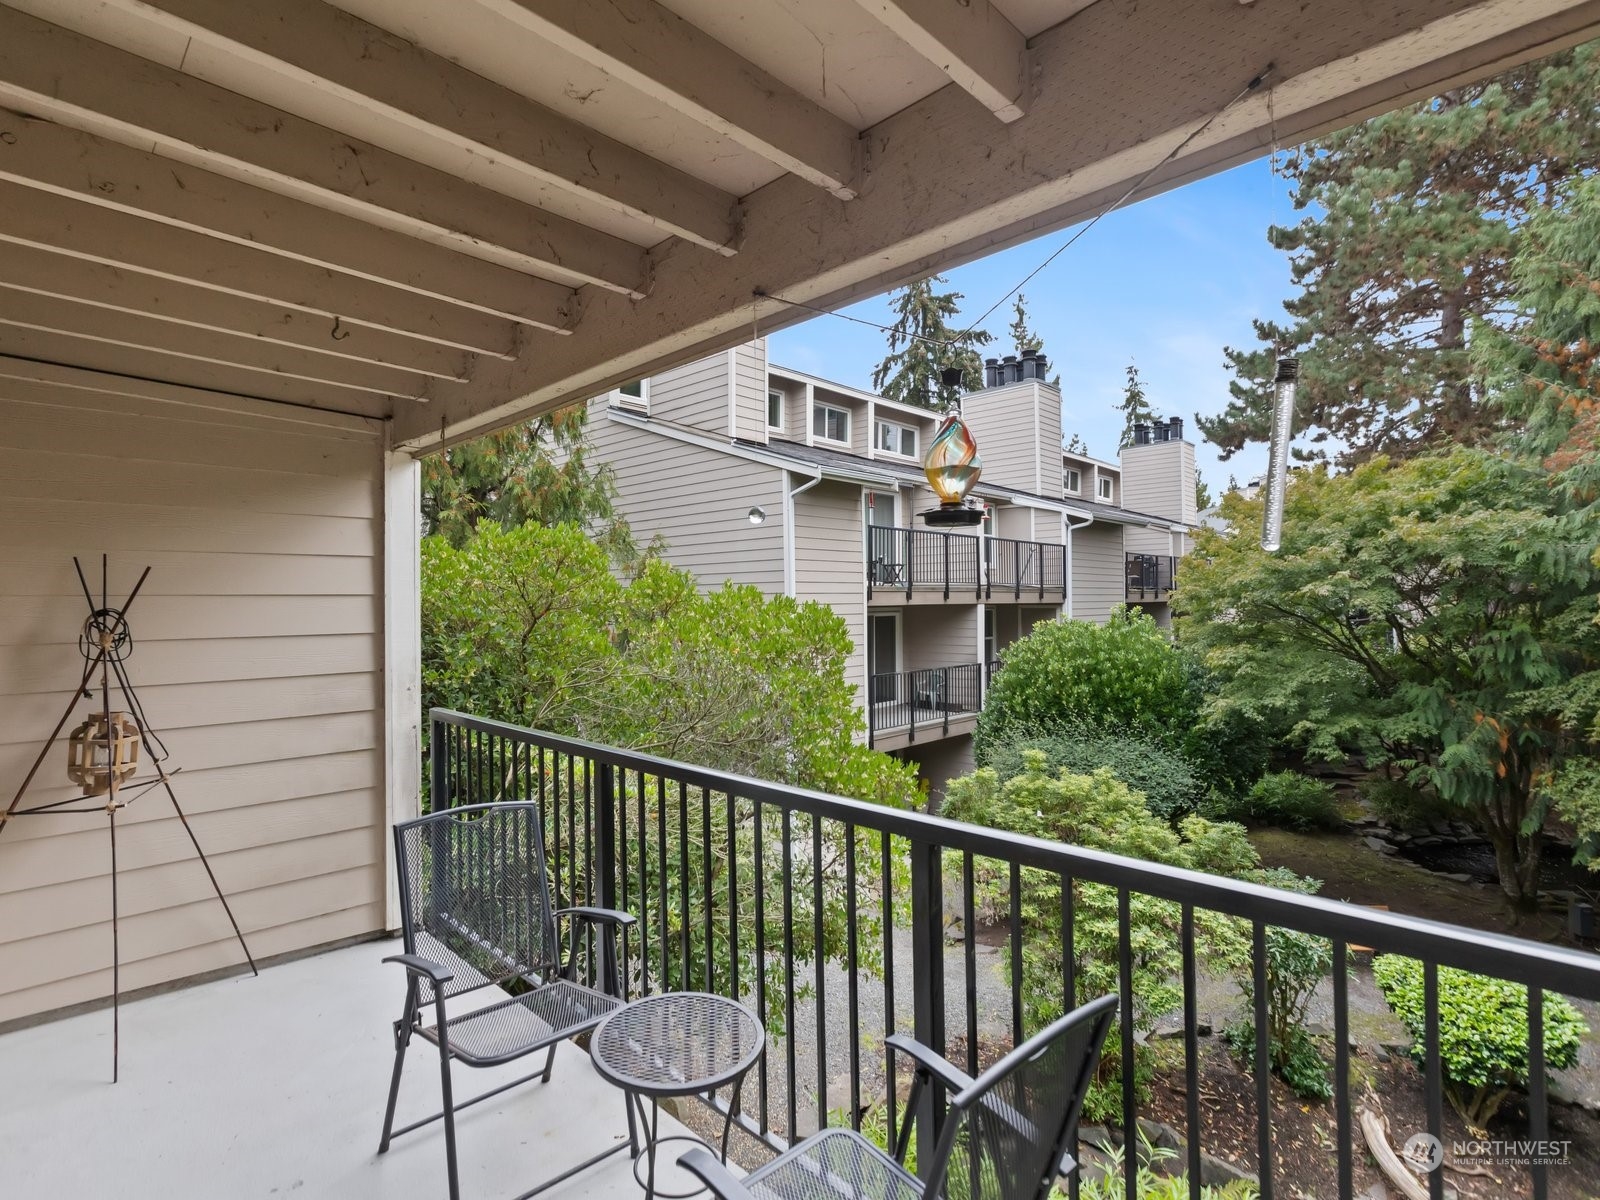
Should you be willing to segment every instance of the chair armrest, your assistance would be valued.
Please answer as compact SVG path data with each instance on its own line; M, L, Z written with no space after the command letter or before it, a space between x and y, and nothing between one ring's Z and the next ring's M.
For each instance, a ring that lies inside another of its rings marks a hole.
M415 954L399 954L382 959L383 963L401 963L410 974L427 976L434 984L443 984L453 979L453 973L441 964Z
M972 1077L957 1068L932 1050L904 1034L894 1034L886 1039L886 1044L891 1051L899 1051L914 1061L919 1069L927 1073L952 1092L957 1093L972 1085L974 1081Z
M684 1153L677 1161L679 1166L699 1177L719 1200L754 1200L752 1194L736 1176L706 1148L695 1148Z
M633 915L622 911L596 907L578 906L559 909L552 914L554 917L571 916L590 923L628 927L636 924L637 920Z

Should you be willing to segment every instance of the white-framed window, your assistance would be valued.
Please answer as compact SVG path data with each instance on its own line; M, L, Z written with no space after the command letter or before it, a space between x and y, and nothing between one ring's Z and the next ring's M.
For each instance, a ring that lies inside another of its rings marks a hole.
M1100 477L1098 483L1098 495L1101 500L1107 502L1112 502L1114 489L1112 479L1108 477Z
M612 392L613 402L616 406L644 411L648 409L648 380L641 379L622 384Z
M847 444L850 440L850 415L847 410L823 403L815 403L813 410L812 432L815 438Z
M876 426L875 445L880 450L911 458L917 457L917 429L892 422L879 420Z
M1063 488L1065 493L1075 495L1081 494L1081 475L1079 470L1075 468L1064 468L1063 475Z
M784 394L780 391L770 389L767 393L766 422L768 430L781 430L783 426L783 408Z

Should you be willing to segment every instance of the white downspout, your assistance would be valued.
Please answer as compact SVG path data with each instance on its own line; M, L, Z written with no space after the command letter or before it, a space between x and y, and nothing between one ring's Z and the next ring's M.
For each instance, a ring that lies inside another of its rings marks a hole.
M1070 620L1074 618L1073 601L1073 565L1072 534L1074 530L1086 528L1095 522L1094 514L1089 514L1082 524L1074 525L1069 514L1062 512L1064 529L1066 590L1065 603L1065 617Z
M784 471L784 510L783 514L784 566L784 595L791 597L796 596L796 574L795 497L821 482L822 474L820 470L799 487L789 488L793 472Z

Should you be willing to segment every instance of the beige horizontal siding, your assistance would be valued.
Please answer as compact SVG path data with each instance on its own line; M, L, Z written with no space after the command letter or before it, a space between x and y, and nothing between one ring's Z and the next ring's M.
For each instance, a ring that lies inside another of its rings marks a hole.
M912 606L903 611L902 622L903 669L908 670L974 663L978 658L978 609L976 605L955 601L948 605Z
M592 461L608 463L615 474L619 509L642 546L658 536L666 542L666 559L693 573L702 585L711 589L726 581L751 584L772 595L783 591L783 472L775 467L745 460L709 447L682 442L652 430L609 420L602 411L594 411L589 426ZM747 515L753 506L762 506L768 515L764 523L752 526Z
M729 381L728 360L726 354L717 354L652 377L649 382L649 412L652 417L695 428L702 432L726 437L729 433Z
M858 701L865 695L866 635L864 499L862 489L857 485L824 481L795 497L795 570L797 598L828 604L843 619L856 650L846 667L847 682L858 688Z
M127 666L151 724L168 747L172 784L258 958L377 931L383 925L385 829L382 690L382 453L379 427L369 422L52 370L43 381L0 374L0 786L3 804L37 756L83 668L76 642L85 608L70 558L77 553L98 593L101 551L110 552L112 604L119 604L146 564L152 571L128 618L136 641ZM111 988L109 841L104 813L17 817L0 832L0 1022L105 997ZM128 991L236 964L241 957L224 914L164 791L140 791L117 817L122 988ZM52 747L25 803L47 803L76 795L63 774L64 744Z
M1042 421L1037 420L1035 393L1032 386L1014 385L1008 388L982 390L968 394L963 401L963 417L976 440L983 467L983 479L990 483L1036 493L1049 489L1048 494L1055 495L1059 486L1059 468L1051 467L1057 477L1053 483L1040 481L1040 440L1043 435ZM1055 450L1053 445L1050 449L1053 463ZM1059 432L1059 417L1055 426Z
M1113 608L1125 602L1126 584L1122 526L1097 523L1073 531L1071 544L1072 596L1072 617L1104 624Z
M729 352L733 357L736 420L735 433L740 438L762 442L767 441L768 433L766 425L767 363L765 338L755 342L737 346Z

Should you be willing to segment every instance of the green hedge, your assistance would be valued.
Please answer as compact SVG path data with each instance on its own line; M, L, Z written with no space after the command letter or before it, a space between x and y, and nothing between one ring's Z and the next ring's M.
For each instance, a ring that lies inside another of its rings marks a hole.
M1525 1089L1528 1082L1528 994L1525 986L1444 967L1438 969L1440 1051L1446 1096L1472 1129L1483 1130L1511 1093ZM1412 1055L1420 1065L1424 1060L1425 1018L1423 966L1418 960L1385 954L1374 959L1373 975L1384 996L1413 1038ZM1573 1006L1560 996L1546 995L1544 1000L1545 1058L1548 1069L1565 1070L1577 1064L1580 1040L1589 1030Z
M1026 772L1025 755L1031 750L1044 753L1046 771L1056 775L1063 769L1078 775L1092 775L1096 770L1105 768L1130 789L1143 794L1152 813L1169 821L1193 811L1203 791L1202 783L1186 759L1152 738L1139 735L1079 728L1011 741L989 747L978 765L991 767L1003 781Z
M1202 807L1202 812L1210 818L1253 822L1299 831L1339 828L1343 823L1331 785L1293 771L1283 771L1263 776L1242 796L1230 797L1214 791Z

